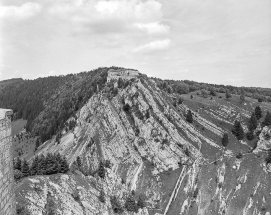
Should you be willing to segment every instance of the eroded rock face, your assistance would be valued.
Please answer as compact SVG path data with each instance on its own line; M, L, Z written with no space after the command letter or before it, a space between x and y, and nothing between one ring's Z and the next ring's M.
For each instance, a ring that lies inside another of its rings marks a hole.
M75 129L67 132L63 131L63 135L58 145L53 138L39 147L37 154L59 152L67 157L71 165L80 155L83 165L80 171L87 175L91 174L95 176L85 176L77 171L72 175L40 176L24 179L18 186L17 192L27 206L31 214L40 214L48 210L48 199L52 199L60 204L54 206L56 214L113 214L110 202L110 196L116 196L123 206L128 195L134 191L136 196L143 193L146 197L147 208L139 210L138 214L192 214L262 214L270 212L270 190L271 176L263 167L264 158L261 151L257 150L253 153L244 153L239 159L235 156L240 149L251 150L247 143L234 142L230 139L232 146L226 149L221 144L221 138L224 132L230 132L229 128L237 117L249 117L251 113L247 110L236 110L236 106L213 100L211 106L198 111L193 111L194 124L190 124L185 119L186 112L189 108L189 104L181 104L174 107L170 96L159 90L153 81L146 78L138 77L127 86L118 90L118 94L113 97L103 92L96 93L77 114L76 118L77 122ZM110 161L110 167L106 169L106 175L103 180L95 173L99 166L99 162ZM105 193L106 203L101 203L98 198L102 189ZM35 186L40 187L42 191L36 191ZM79 194L80 198L74 198L75 193ZM22 191L28 186L27 192ZM134 213L125 211L128 215ZM235 144L240 148L236 150Z

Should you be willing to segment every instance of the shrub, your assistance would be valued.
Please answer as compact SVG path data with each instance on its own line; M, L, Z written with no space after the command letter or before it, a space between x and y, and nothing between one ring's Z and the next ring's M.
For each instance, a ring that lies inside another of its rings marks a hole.
M186 121L190 123L193 123L193 118L191 110L188 110L186 117Z
M229 141L228 140L228 134L226 133L224 133L222 139L222 144L225 148L227 146Z
M116 196L114 196L110 198L111 206L114 213L122 213L123 211L123 209L120 202L118 200Z
M129 104L125 104L123 107L123 109L126 113L127 112L131 109L130 108Z
M242 159L243 155L240 151L236 156L236 158L241 159Z
M140 193L137 203L138 208L142 208L146 207L145 197L141 194Z
M226 90L225 97L228 99L232 97L228 90Z
M249 131L246 135L247 139L250 140L254 139L254 135L253 131Z
M25 176L23 174L20 170L16 169L14 171L14 178L15 180L19 180Z

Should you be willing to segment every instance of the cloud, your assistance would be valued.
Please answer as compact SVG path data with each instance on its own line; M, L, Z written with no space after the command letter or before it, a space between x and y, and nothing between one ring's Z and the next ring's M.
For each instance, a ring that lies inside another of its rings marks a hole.
M159 22L152 22L150 23L135 23L135 25L137 28L146 32L149 34L164 34L169 33L170 29L171 28L167 25L162 24Z
M50 10L50 14L53 14L61 19L65 19L72 24L73 30L76 32L86 32L90 31L91 33L96 32L104 34L107 33L115 33L134 32L141 29L150 34L155 33L164 32L168 30L168 26L160 24L162 17L162 9L161 11L162 4L154 0L149 0L145 1L139 0L116 0L108 1L102 0L100 1L94 0L88 1L75 1L58 3L53 5Z
M139 52L149 52L154 51L165 50L169 48L171 41L170 39L166 39L162 40L156 40L146 44L140 46L134 49L132 52L136 53Z
M34 16L35 15L41 11L42 7L40 4L31 2L27 2L20 6L13 6L15 5L5 6L1 5L0 8L0 19L17 20L15 21L27 19Z

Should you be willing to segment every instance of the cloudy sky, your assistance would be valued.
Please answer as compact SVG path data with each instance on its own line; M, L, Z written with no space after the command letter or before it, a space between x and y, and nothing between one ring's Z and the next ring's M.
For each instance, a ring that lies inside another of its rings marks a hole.
M2 0L0 4L0 80L18 77L31 79L43 76L66 74L89 70L105 66L118 66L134 68L147 75L169 79L188 79L202 82L227 84L241 86L252 86L271 87L271 0L144 0L28 0Z

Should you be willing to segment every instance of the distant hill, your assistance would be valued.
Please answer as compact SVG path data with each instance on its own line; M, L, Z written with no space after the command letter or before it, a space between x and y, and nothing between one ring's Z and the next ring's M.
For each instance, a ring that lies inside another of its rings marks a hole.
M16 78L12 79L9 79L1 81L0 82L0 93L2 89L9 85L16 85L21 83L22 81L23 83L23 79L21 78Z

